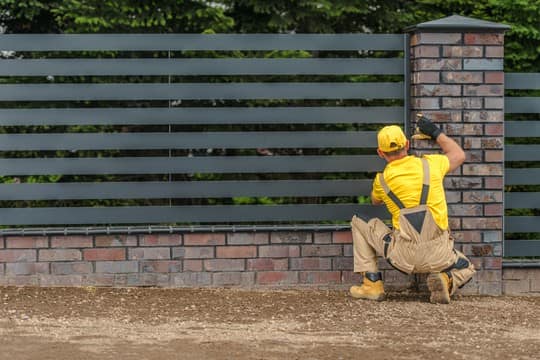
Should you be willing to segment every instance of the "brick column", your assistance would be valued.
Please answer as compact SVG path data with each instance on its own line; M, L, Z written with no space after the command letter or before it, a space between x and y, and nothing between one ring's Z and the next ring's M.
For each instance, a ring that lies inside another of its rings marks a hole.
M420 24L410 28L411 82L411 118L414 122L416 113L421 112L441 125L446 134L455 139L465 150L467 158L463 166L447 176L445 184L450 217L450 224L457 248L461 250L472 260L479 271L471 283L462 289L462 293L499 295L502 291L502 250L503 234L504 158L503 154L504 138L504 89L503 54L504 32L508 27L504 25L457 16ZM412 141L413 150L420 154L436 151L440 148L431 141Z

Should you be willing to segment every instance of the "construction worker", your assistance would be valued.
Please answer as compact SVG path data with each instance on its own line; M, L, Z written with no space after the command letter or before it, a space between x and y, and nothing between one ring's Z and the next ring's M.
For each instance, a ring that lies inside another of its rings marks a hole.
M425 117L420 116L418 122L419 137L434 139L445 154L433 154L420 157L408 155L409 142L400 127L394 125L385 127L378 132L378 155L387 161L385 169L375 177L371 197L373 204L385 204L392 216L393 230L386 226L379 218L373 218L367 222L355 215L351 221L354 249L354 271L363 275L362 285L350 287L350 295L356 298L382 301L385 297L382 277L377 265L377 255L382 256L395 268L407 274L418 273L428 273L427 284L431 293L430 301L434 303L449 303L452 294L471 279L475 272L474 267L464 254L454 249L454 242L449 232L447 207L443 185L444 176L459 167L465 161L465 153L455 141L445 135L438 126Z

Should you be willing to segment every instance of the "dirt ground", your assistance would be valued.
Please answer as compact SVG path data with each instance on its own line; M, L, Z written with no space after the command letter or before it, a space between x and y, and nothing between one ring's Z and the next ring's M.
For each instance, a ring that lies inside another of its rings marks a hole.
M427 294L407 293L390 293L387 301L378 303L351 299L344 290L263 290L253 291L229 289L73 288L30 288L0 287L0 359L18 360L31 359L279 359L540 359L540 298L500 297L458 297L449 305L429 304Z

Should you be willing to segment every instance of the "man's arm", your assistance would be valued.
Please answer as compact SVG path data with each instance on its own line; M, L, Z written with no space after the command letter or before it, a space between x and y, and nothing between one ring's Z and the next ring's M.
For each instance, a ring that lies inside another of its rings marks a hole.
M461 165L465 160L465 154L463 150L455 141L444 134L438 126L425 117L419 115L418 126L420 131L424 134L428 135L438 143L442 150L449 160L449 172L453 171Z
M375 197L374 192L372 192L371 195L371 200L373 205L379 205L383 204L383 201Z
M437 137L436 141L439 145L444 153L449 159L449 172L453 171L461 165L465 160L466 156L462 148L451 138L447 136L443 133L442 133Z

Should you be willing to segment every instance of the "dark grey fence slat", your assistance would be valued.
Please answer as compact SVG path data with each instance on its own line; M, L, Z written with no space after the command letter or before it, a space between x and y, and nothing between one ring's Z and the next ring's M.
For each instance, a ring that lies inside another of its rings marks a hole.
M336 75L359 74L403 74L403 58L355 59L326 58L322 59L260 59L256 58L246 59L201 59L191 58L189 59L38 59L4 60L0 61L0 76L45 76L50 75L73 76L98 76L115 75L119 76L136 75L140 76L145 75Z
M526 240L506 239L504 246L504 257L521 257L540 256L540 239L532 240Z
M255 156L205 157L138 157L98 158L52 158L30 159L0 159L0 167L3 175L76 174L151 174L174 173L291 173L318 172L369 172L380 171L384 166L384 161L377 156L357 155L344 155L342 156L271 156L259 157Z
M198 132L176 133L91 133L77 134L71 133L57 134L0 134L0 151L51 150L68 150L117 149L121 150L130 149L169 149L228 148L232 149L263 148L323 148L327 147L340 148L346 148L377 147L376 132L339 131L335 132L306 131L292 132L256 132L252 132Z
M540 168L505 168L505 185L531 185L540 184Z
M540 97L505 97L505 113L540 113Z
M321 197L369 195L371 191L372 180L290 180L268 181L196 181L174 182L117 182L95 183L40 183L0 184L0 200L51 200L84 199L133 199L186 198L221 198L247 196L258 196L279 197L283 196L314 197Z
M505 228L505 232L509 233L513 233L540 232L540 216L505 216L504 220Z
M374 216L384 218L389 218L385 208L380 206L349 204L338 204L334 205L282 205L264 206L252 205L230 206L175 206L171 207L163 206L139 207L87 207L65 208L0 208L0 225L79 224L100 224L173 223L193 222L202 223L272 221L347 221L355 214L361 214L368 217Z
M536 121L505 121L505 137L540 137L540 120Z
M525 89L523 90L530 89L540 89L540 73L505 73L505 89Z
M214 84L202 83L164 84L127 84L31 84L19 85L9 84L0 86L0 101L69 101L98 100L154 100L177 99L191 100L210 99L361 99L395 99L403 97L403 83L218 83Z
M525 209L528 208L532 209L536 208L540 208L540 192L506 192L505 195L505 209L521 208Z
M329 124L334 123L368 123L393 124L402 122L404 108L398 106L388 107L259 107L250 108L246 107L214 108L82 108L56 109L0 109L0 125L4 126L13 125L69 125L92 124L98 125L129 124L137 125L142 124L268 124L309 123Z
M404 35L400 34L207 34L69 34L51 35L1 34L0 39L0 49L15 51L70 51L89 50L144 51L167 50L329 50L395 50L402 51L404 46Z
M540 145L506 145L505 154L505 161L540 161Z

